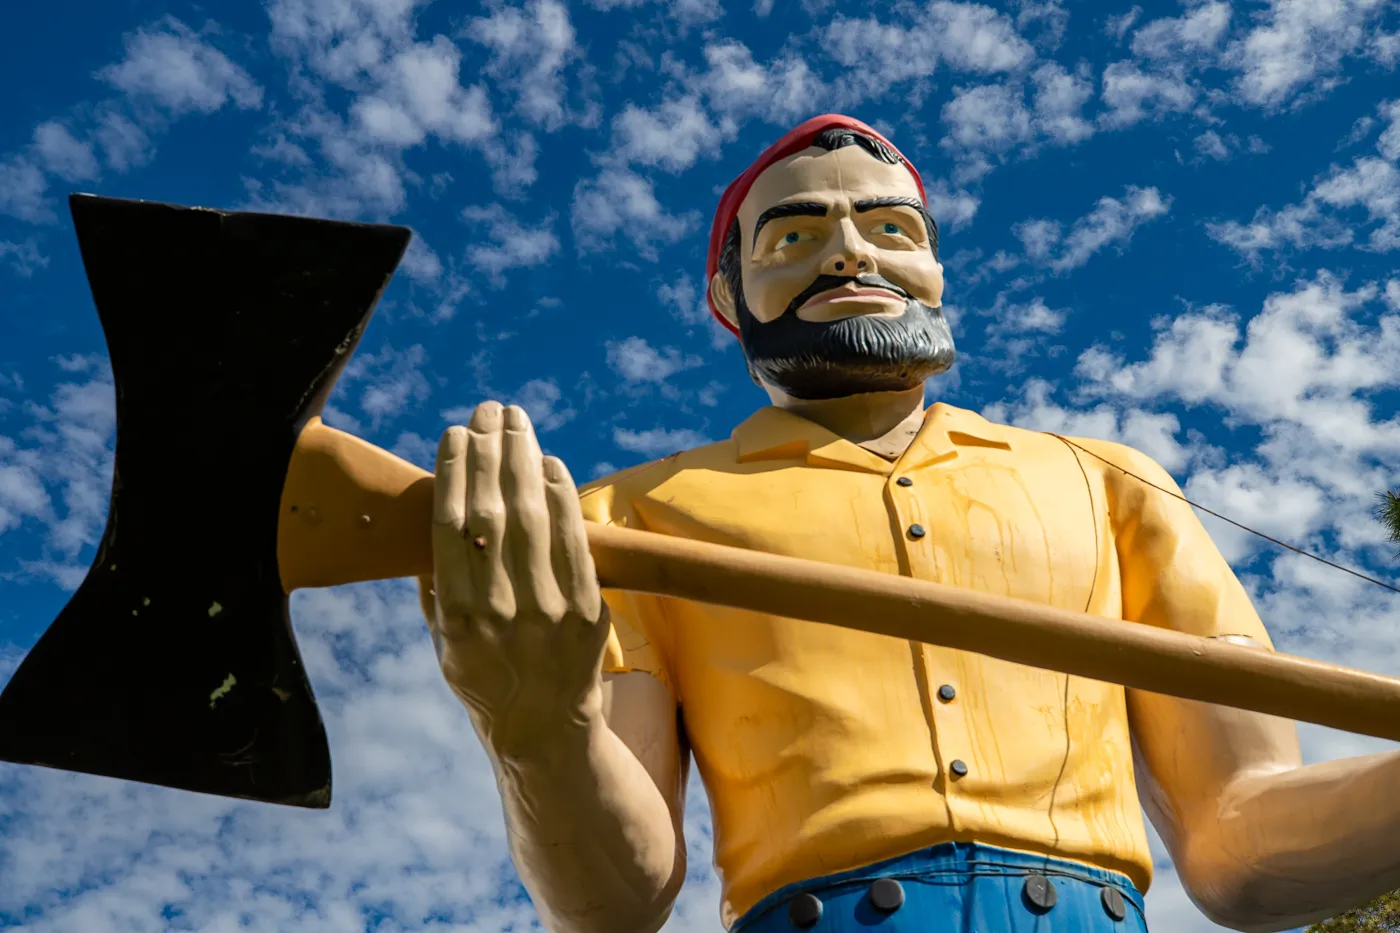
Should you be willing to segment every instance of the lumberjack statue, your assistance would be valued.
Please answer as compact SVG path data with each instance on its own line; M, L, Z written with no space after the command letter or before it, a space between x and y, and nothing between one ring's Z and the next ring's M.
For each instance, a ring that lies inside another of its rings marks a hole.
M542 455L526 413L488 401L441 439L435 477L320 422L317 416L408 239L403 229L74 197L75 225L111 353L118 394L118 456L108 526L89 577L0 696L0 758L301 807L330 804L326 740L286 620L286 595L296 588L417 575L442 671L489 751L504 803L513 859L546 927L555 933L651 933L664 924L685 874L681 805L692 753L711 802L724 924L734 933L1140 931L1151 866L1138 791L1192 898L1211 919L1240 930L1282 930L1336 913L1400 885L1400 756L1391 753L1302 767L1293 718L1400 739L1400 682L1276 653L1245 592L1165 470L1130 447L1006 427L942 403L925 408L925 381L953 364L936 230L918 174L885 138L855 119L824 115L802 124L772 146L724 192L710 233L709 305L742 343L751 375L773 400L722 440L576 489L563 463ZM211 489L223 498L211 540Z

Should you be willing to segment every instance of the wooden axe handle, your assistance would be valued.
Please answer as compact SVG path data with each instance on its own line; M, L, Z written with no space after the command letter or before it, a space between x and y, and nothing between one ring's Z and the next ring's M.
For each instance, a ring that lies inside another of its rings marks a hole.
M1400 741L1400 680L1297 657L997 595L898 576L591 523L587 535L603 587L644 592L839 626L968 651L1012 662L1182 698L1218 704ZM284 590L431 574L432 475L356 437L314 421L301 433L284 488L277 545Z

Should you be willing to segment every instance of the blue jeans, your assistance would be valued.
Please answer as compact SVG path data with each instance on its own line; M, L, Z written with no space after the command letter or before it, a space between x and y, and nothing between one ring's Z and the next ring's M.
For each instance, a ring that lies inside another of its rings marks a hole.
M1035 933L1146 933L1142 896L1128 878L1117 873L1059 859L970 843L946 843L862 868L790 885L764 898L734 924L731 933Z

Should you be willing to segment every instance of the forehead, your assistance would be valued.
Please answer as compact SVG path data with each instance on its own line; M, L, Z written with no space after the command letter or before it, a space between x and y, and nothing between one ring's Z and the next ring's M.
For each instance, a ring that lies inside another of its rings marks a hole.
M887 164L874 157L855 144L833 151L810 147L773 164L758 177L740 207L739 218L745 230L749 229L763 211L778 204L802 201L815 201L831 205L868 198L896 196L919 198L919 191L908 169L901 164Z

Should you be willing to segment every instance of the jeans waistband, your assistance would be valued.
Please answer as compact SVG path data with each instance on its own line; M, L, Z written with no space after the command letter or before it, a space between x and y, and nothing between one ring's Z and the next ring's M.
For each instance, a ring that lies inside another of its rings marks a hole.
M761 899L732 926L731 933L742 933L770 910L783 906L792 898L801 893L831 892L850 887L864 887L876 878L892 878L902 882L937 885L958 885L976 877L1016 875L1021 876L1032 872L1080 881L1100 887L1113 886L1141 915L1144 910L1142 895L1128 877L1117 872L1064 859L975 843L951 842L937 845L859 868L790 884Z

